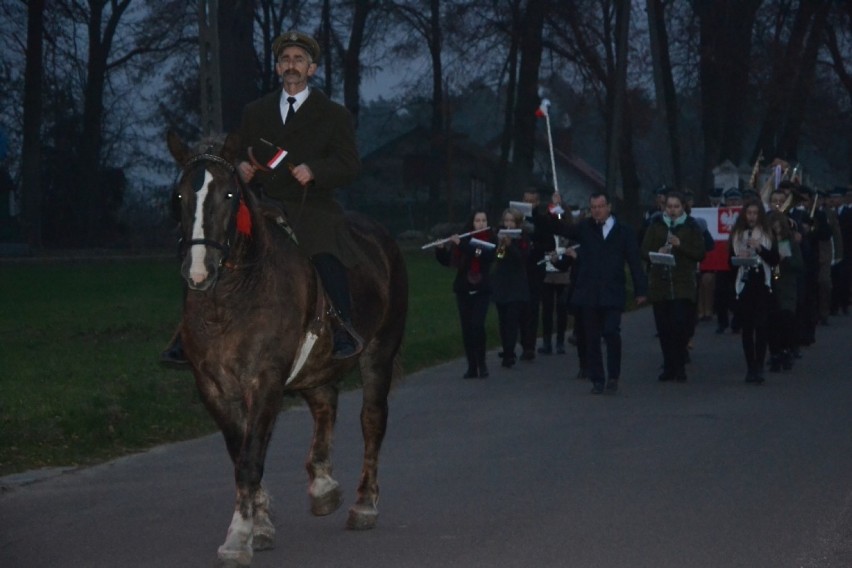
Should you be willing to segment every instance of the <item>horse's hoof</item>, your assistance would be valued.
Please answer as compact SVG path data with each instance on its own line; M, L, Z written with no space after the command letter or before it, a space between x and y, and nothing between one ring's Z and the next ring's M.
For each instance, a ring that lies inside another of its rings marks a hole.
M316 516L325 516L330 514L337 510L342 503L342 491L337 481L327 475L323 475L315 478L311 483L308 491L311 504L311 513Z
M378 511L374 506L362 505L355 505L350 508L346 528L350 530L367 530L372 529L376 526L378 518Z
M256 523L253 529L253 535L252 544L253 550L257 551L273 549L274 548L275 534L275 528L270 524L267 526L259 526Z
M341 490L337 485L334 488L324 494L311 497L311 513L316 516L326 516L336 511L341 506L343 499Z
M235 549L237 550L226 549L223 547L219 547L218 552L218 557L217 568L245 568L250 566L253 554L251 549Z

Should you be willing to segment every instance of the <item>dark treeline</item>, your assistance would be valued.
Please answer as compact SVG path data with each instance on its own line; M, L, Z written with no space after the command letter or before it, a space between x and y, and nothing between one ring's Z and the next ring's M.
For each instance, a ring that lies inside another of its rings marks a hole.
M190 139L235 127L243 104L276 86L270 42L283 31L294 27L315 35L325 52L314 84L347 106L357 121L363 152L417 125L428 143L428 165L422 173L431 203L445 202L458 191L450 174L453 141L463 132L494 154L495 181L488 194L493 208L519 195L520 186L551 181L541 153L542 121L535 116L542 94L550 100L552 125L570 130L574 151L606 176L606 187L628 220L637 220L654 185L664 184L694 189L699 201L712 189L712 169L726 160L749 170L758 154L801 163L812 185L846 184L850 179L852 115L852 3L829 0L635 0L629 3L612 0L254 0L13 0L0 6L0 125L9 141L5 165L17 189L19 238L34 247L140 245L169 226L163 202L174 171L163 150L164 131L171 126ZM385 94L365 100L365 88L377 75L399 78ZM411 223L417 230L442 219L436 216ZM437 209L458 219L465 213L446 206Z

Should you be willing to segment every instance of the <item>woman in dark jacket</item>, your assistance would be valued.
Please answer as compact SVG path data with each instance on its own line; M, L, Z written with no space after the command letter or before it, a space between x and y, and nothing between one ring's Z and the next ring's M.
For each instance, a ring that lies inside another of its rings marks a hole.
M521 233L513 236L499 236L493 278L493 298L497 308L502 346L502 367L510 368L516 363L515 347L519 339L521 319L530 300L529 286L526 269L526 260L530 250L530 244L526 236ZM519 230L523 222L523 216L518 210L508 209L502 215L502 229Z
M772 293L772 269L780 260L777 243L767 222L763 204L758 199L745 202L731 232L730 241L730 251L732 268L736 271L735 291L737 299L736 310L742 329L742 344L747 366L746 382L758 384L764 382L763 369L766 356L769 328L769 315L773 304Z
M650 223L645 233L641 248L642 258L650 261L650 253L663 253L673 255L675 266L651 262L649 274L649 287L648 300L652 303L654 316L664 360L664 371L659 377L660 381L675 380L681 382L688 380L685 370L688 342L693 330L693 315L695 310L697 266L705 256L705 245L701 227L686 213L684 196L678 192L668 192L664 212Z
M436 249L436 258L441 264L457 268L457 272L453 285L459 313L464 347L468 366L463 378L484 378L489 375L485 360L486 346L485 322L491 295L491 284L489 274L490 267L495 255L495 247L492 235L488 228L487 214L483 211L474 211L467 224L464 232L473 232L469 237L461 238L454 234L445 245Z

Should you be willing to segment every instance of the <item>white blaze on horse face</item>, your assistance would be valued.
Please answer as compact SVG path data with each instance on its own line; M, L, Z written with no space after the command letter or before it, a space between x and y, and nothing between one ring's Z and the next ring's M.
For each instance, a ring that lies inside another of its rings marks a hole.
M196 209L193 223L192 236L192 240L200 240L205 238L203 222L203 208L205 200L208 194L209 185L213 178L209 171L205 171L204 180L201 187L196 193ZM207 278L208 274L205 263L206 250L206 246L202 244L197 244L192 246L190 251L191 257L191 265L189 271L190 278L194 283L199 284Z

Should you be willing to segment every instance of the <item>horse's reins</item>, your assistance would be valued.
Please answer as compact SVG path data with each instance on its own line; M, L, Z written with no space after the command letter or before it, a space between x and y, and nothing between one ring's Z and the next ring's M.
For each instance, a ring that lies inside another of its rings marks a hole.
M232 200L232 209L226 234L226 243L221 243L207 238L201 239L191 239L188 243L189 248L195 245L204 245L219 249L223 253L222 264L224 264L230 253L231 241L236 229L236 215L245 190L244 184L237 173L233 164L221 157L210 153L205 152L194 156L187 160L183 167L184 174L192 166L200 162L213 162L226 168L229 172L237 181L238 193L235 199Z

